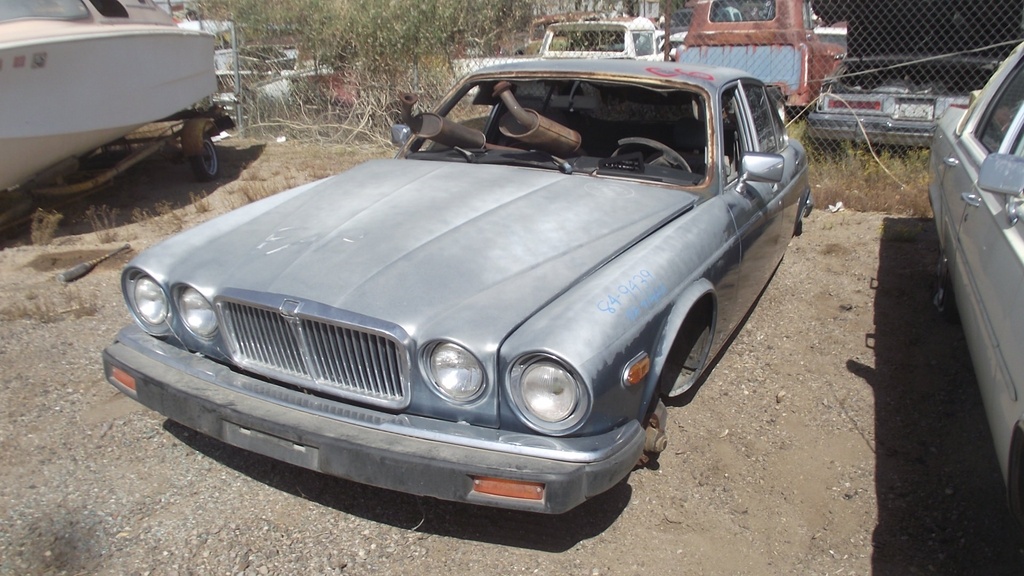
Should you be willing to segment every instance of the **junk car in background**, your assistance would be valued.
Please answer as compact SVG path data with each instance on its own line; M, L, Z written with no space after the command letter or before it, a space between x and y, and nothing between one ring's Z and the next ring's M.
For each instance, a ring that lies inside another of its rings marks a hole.
M1024 4L999 0L977 0L965 3L910 0L886 4L886 17L879 17L879 6L874 3L821 0L814 3L815 10L832 22L841 20L847 23L847 53L842 65L827 79L820 98L808 115L806 135L809 141L868 141L874 144L928 147L938 119L950 108L966 110L972 93L983 88L994 71L1023 36Z

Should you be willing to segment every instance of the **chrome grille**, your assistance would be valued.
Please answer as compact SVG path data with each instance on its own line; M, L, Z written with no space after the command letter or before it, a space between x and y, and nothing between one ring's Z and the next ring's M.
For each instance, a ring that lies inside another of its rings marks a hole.
M310 360L311 370L317 380L328 382L335 386L353 388L378 397L387 398L402 398L401 375L398 360L397 343L385 337L335 325L304 319L302 323L302 331L307 338L312 352Z
M360 399L376 404L394 407L404 404L406 364L403 360L404 348L394 338L356 326L330 322L317 318L288 316L277 310L230 301L219 303L224 322L224 331L234 358L239 364L254 372L331 394Z

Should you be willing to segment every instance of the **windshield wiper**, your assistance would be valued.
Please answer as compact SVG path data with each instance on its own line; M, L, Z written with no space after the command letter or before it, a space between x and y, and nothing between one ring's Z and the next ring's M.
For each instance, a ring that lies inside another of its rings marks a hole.
M471 152L463 148L454 145L453 149L461 154L465 158L468 163L476 163L476 156Z
M554 165L562 174L571 175L575 169L569 161L544 151L538 150L526 150L494 148L487 150L487 154L474 158L478 163L493 164L505 164L539 168Z
M566 160L554 155L555 154L549 154L552 161L553 161L560 172L566 175L571 175L573 172L573 166Z
M547 168L553 166L563 174L570 175L574 173L574 167L570 161L541 150L524 150L509 148L488 148L480 150L473 150L455 146L445 150L418 152L410 153L408 158L431 160L440 160L453 161L456 157L463 159L469 164L510 165L539 168Z

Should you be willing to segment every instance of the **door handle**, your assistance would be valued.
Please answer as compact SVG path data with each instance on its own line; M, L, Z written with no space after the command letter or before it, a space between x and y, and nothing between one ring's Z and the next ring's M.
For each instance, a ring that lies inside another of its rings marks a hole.
M953 156L945 157L943 161L946 166L955 167L960 164L959 160Z
M971 206L976 207L980 206L982 201L980 195L976 194L972 192L965 192L961 194L962 200L966 203Z

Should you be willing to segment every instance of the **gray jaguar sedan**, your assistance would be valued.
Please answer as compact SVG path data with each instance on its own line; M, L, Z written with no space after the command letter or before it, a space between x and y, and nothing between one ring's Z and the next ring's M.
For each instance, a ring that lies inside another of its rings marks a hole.
M562 513L611 488L667 446L664 398L681 394L698 382L769 282L810 203L806 157L800 143L790 139L763 83L738 70L666 63L611 60L524 61L480 70L463 79L430 111L422 110L415 94L401 95L401 122L391 131L400 153L256 202L177 235L139 255L124 268L121 289L134 320L103 353L106 378L119 390L174 421L243 449L356 482L437 498L546 513Z
M1024 43L1011 53L967 111L949 111L939 122L932 142L930 196L941 249L937 269L938 278L934 301L941 311L961 322L978 381L996 451L1006 485L1011 511L1024 527L1024 323L1021 318L1024 299L1024 193Z

